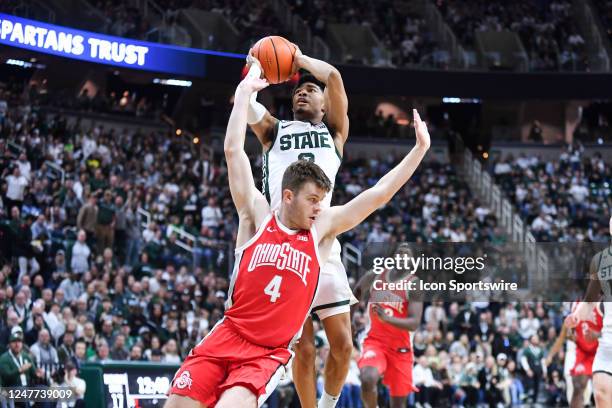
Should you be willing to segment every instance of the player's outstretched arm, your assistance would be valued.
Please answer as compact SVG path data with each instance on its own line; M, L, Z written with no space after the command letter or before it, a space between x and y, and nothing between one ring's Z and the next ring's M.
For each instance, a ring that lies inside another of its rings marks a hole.
M271 146L273 139L274 129L278 121L261 103L257 101L257 90L250 95L247 116L247 122L264 148L268 148ZM247 57L247 65L250 67L246 77L262 78L262 70L260 62L252 55L252 50L249 50Z
M414 115L416 138L416 143L414 147L402 161L384 176L372 187L342 206L335 206L322 211L317 220L317 229L321 237L335 236L352 229L380 207L388 202L410 178L424 157L430 146L430 137L426 126L415 109Z
M554 357L561 349L566 338L568 329L564 322L561 328L559 335L553 344L547 355L545 359L545 365L547 366L551 364Z
M296 51L295 64L295 68L307 70L318 80L324 83L326 87L324 92L325 96L325 112L327 124L332 128L340 139L340 147L342 147L348 137L349 130L348 107L348 99L340 72L332 65L324 61L303 55L299 49Z
M224 145L224 150L228 171L230 189L233 201L241 218L249 217L255 223L258 213L267 212L268 207L264 197L256 188L249 159L244 149L248 105L251 94L266 87L268 83L264 80L256 77L246 77L238 86L235 93L234 104L227 127Z

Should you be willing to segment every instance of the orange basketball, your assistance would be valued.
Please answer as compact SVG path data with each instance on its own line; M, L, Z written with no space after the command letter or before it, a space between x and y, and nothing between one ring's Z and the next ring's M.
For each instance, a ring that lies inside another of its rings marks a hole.
M293 44L286 39L280 36L269 36L261 39L252 47L252 55L259 60L262 66L265 77L269 83L274 84L280 83L288 80L291 74L293 64L295 56L296 48Z

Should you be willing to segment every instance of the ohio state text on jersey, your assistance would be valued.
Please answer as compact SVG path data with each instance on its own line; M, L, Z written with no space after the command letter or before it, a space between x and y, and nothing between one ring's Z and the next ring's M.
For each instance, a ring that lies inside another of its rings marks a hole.
M318 285L320 266L318 251L318 240L314 226L309 230L292 230L281 224L275 211L265 219L253 238L236 250L236 258L226 305L225 319L233 325L245 339L255 344L267 347L287 347L298 338L302 327L310 311Z

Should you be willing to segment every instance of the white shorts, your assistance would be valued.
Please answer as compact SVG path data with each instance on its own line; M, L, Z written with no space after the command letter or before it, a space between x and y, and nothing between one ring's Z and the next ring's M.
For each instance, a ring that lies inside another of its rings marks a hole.
M337 242L337 248L333 248L330 256L327 261L321 268L319 286L316 294L311 312L316 313L319 319L323 320L331 316L350 312L350 306L359 302L354 296L350 288L347 275L344 266L341 261L340 252L340 246Z
M598 347L592 368L592 373L594 374L597 372L604 372L608 374L612 375L612 345L604 344L600 343Z

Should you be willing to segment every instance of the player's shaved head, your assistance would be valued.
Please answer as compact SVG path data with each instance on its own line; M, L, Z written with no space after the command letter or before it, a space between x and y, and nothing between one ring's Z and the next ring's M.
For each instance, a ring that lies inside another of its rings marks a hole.
M288 189L295 194L297 194L303 185L308 182L312 182L318 187L327 192L331 190L331 183L329 179L321 168L313 162L306 160L297 160L297 161L288 166L283 175L282 182L282 190Z

